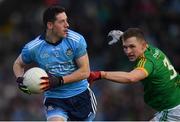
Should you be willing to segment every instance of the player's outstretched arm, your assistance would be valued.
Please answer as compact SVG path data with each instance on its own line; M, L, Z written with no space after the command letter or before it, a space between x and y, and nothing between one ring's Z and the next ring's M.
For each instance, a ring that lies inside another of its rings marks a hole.
M135 83L138 82L147 77L148 74L143 70L139 69L135 69L129 72L117 71L105 71L101 72L101 78L103 78L114 82L127 84L131 83Z
M137 69L135 69L130 72L116 71L91 71L90 75L88 79L88 81L91 85L92 84L97 80L102 79L106 79L114 82L127 84L131 83L135 83L138 82L143 79L147 77L146 71L145 73L143 70Z

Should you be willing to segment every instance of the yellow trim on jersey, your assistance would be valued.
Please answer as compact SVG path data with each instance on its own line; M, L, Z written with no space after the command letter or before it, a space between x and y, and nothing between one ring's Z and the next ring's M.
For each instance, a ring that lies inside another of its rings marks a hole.
M142 58L138 63L138 65L137 66L141 67L142 62Z
M138 65L136 66L140 67L144 67L146 60L147 59L143 58L138 62Z
M146 62L146 59L144 57L144 61L142 66L143 68Z
M146 69L142 67L136 67L138 68L134 68L136 69L144 71L146 75L146 77L149 75Z

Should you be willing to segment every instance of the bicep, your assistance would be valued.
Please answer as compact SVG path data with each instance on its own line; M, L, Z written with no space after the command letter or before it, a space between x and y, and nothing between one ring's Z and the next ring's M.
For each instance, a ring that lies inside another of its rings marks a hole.
M135 69L130 72L131 76L133 76L134 80L135 81L139 81L144 79L148 76L145 70L143 69L138 68L140 69Z
M22 56L20 54L17 59L16 59L14 64L17 65L21 66L21 67L25 66L25 64L22 59Z
M147 76L152 73L153 69L153 62L151 60L145 59L141 59L136 66L136 68L135 69L143 71L146 75Z
M144 79L149 76L149 75L153 70L153 63L149 60L143 58L143 59L140 60L137 64L135 69L130 72L134 78L135 81L139 81Z

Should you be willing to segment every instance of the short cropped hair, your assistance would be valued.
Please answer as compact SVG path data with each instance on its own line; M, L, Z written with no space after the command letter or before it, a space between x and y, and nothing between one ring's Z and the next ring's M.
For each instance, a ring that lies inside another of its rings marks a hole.
M142 30L138 28L128 28L123 34L121 38L123 41L124 41L131 37L135 37L141 40L145 40L144 34Z
M47 27L47 23L50 22L54 22L56 19L56 15L60 13L65 12L65 8L64 8L60 6L52 6L48 8L44 11L43 16L43 23L46 29Z

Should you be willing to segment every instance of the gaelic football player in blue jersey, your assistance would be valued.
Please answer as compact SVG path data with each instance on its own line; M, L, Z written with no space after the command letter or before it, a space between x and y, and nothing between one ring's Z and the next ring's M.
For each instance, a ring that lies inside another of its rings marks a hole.
M83 36L78 33L73 31L69 29L69 25L67 20L67 16L63 7L55 6L51 6L44 11L43 17L43 21L45 28L45 32L34 39L25 45L20 54L14 63L13 69L16 77L19 89L26 93L30 94L30 93L27 87L23 85L23 78L24 70L25 66L33 62L35 62L39 67L44 69L48 73L48 77L42 77L43 84L41 84L44 92L45 99L44 100L44 104L46 107L46 116L48 121L74 121L72 120L81 121L90 121L94 119L96 110L96 101L94 95L90 89L88 84L87 79L90 73L89 62L88 56L86 48L87 47L86 42Z

